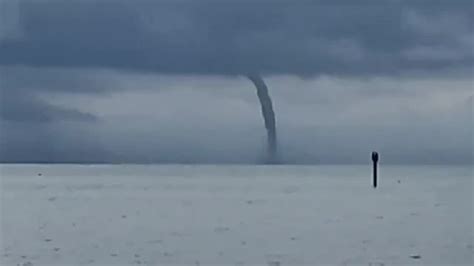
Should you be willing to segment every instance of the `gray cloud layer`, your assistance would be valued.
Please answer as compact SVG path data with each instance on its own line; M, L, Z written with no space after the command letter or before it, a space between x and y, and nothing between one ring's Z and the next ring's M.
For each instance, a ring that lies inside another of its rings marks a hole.
M6 39L0 44L0 64L7 65L21 64L35 66L111 67L134 70L173 73L238 74L252 72L267 74L286 74L309 75L324 73L329 74L368 74L401 72L413 69L433 69L471 66L473 62L473 47L472 26L474 15L471 1L460 0L442 1L341 1L203 1L21 1L19 11L18 38Z

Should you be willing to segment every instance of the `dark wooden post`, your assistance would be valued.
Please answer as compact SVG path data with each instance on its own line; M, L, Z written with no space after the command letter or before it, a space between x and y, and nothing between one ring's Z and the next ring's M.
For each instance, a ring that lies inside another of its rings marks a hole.
M372 154L373 168L373 187L376 188L377 186L377 165L379 158L379 157L378 153L374 151Z

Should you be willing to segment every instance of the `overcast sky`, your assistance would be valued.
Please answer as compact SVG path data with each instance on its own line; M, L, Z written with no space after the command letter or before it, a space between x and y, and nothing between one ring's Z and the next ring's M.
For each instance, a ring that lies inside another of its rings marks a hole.
M378 150L385 163L473 163L473 127L474 7L471 0L334 0L330 1L248 0L105 1L51 0L40 1L0 0L0 161L25 162L253 163L262 161L266 145L266 134L255 89L245 74L260 73L268 85L275 109L281 161L287 163L367 163L371 150Z

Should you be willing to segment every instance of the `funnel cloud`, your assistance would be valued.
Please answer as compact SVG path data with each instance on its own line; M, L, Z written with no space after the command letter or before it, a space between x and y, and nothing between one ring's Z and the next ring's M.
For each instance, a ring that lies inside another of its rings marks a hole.
M277 155L277 147L276 124L275 113L274 113L272 101L268 91L268 88L265 83L261 76L257 74L252 74L247 76L250 81L255 85L257 92L258 97L261 105L262 115L264 119L265 126L267 133L267 152L266 163L276 163Z

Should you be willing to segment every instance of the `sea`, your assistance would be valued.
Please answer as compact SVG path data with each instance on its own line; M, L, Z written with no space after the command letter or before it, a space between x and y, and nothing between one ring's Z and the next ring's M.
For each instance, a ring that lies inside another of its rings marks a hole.
M373 187L372 165L124 165L32 164L0 164L0 265L284 265L473 265L474 215L474 181L472 165L385 165L381 163L378 170L378 185Z

